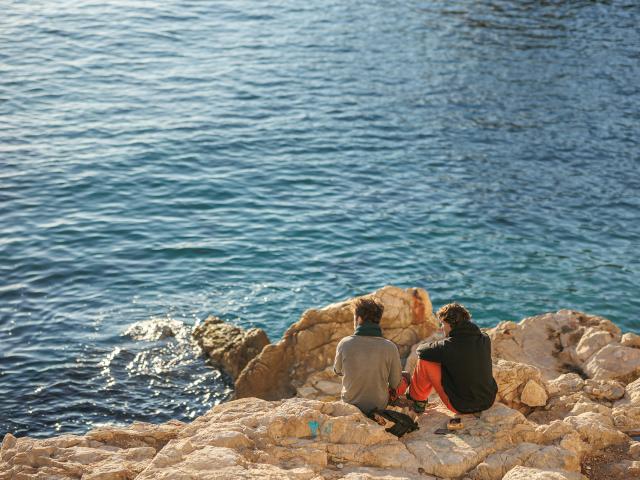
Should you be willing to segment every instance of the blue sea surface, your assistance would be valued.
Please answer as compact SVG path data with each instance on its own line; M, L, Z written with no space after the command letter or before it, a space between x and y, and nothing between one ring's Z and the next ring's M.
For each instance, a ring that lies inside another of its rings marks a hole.
M522 1L508 0L390 1L129 1L7 0L0 21L0 432L41 437L66 432L81 433L106 422L188 420L229 397L231 379L205 363L189 338L189 328L212 313L243 327L262 326L274 341L306 310L389 285L427 288L436 307L455 299L465 304L483 327L566 307L606 316L628 331L640 332L640 8L638 1ZM159 339L150 326L171 323L177 335Z

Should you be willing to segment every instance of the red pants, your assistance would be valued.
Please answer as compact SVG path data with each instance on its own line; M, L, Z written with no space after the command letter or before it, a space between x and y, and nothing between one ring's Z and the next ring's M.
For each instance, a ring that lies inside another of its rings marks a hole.
M419 359L412 376L409 388L409 392L412 399L420 401L426 401L434 387L445 406L454 413L459 413L452 405L447 395L442 386L441 379L442 375L441 364L427 361ZM398 390L405 385L401 384Z

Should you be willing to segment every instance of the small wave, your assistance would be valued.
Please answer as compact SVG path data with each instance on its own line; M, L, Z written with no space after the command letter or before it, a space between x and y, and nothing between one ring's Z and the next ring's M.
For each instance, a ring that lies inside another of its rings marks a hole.
M155 317L150 319L137 322L131 325L123 332L122 336L127 336L135 340L156 341L172 337L183 340L187 338L191 329L181 321L169 318Z

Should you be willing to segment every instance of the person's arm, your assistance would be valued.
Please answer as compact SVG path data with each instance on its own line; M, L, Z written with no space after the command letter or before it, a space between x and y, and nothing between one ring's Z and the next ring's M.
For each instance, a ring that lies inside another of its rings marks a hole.
M344 375L343 374L342 365L342 340L337 346L336 350L336 354L333 368L334 372L335 373L340 376Z
M445 348L447 339L437 341L426 344L420 345L417 350L417 354L419 359L437 363L442 363L443 361Z
M397 346L394 344L392 344L391 355L391 366L389 374L389 386L394 389L398 387L401 381L402 377L402 369L399 352Z

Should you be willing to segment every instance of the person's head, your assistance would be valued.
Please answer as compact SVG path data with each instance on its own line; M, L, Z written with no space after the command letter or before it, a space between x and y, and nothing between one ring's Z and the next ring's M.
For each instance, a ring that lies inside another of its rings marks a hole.
M443 326L445 335L449 335L452 329L465 322L469 322L471 319L471 315L467 309L463 305L456 303L450 303L442 307L437 311L436 316Z
M355 302L354 319L354 325L356 326L360 324L369 322L370 323L379 324L384 310L384 306L381 303L374 299L368 298L360 298Z

